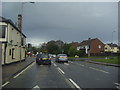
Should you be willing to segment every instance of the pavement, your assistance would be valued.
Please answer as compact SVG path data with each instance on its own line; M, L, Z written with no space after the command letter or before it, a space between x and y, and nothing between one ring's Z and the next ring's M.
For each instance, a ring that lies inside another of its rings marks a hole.
M14 63L7 65L2 66L2 82L3 84L8 81L11 79L9 78L11 78L18 73L28 66L35 61L35 57L27 57L25 61L21 61L21 62Z
M118 81L118 77L120 77L120 73L118 73L118 70L120 70L120 68L111 66L107 66L98 64L89 63L81 61L70 61L67 63L57 63L53 58L52 60L52 64L50 65L38 65L34 62L35 63L30 64L28 68L26 68L12 78L3 86L3 90L6 88L24 88L33 90L36 88L38 88L38 90L45 89L52 89L61 90L65 89L72 90L87 90L85 89L94 90L98 89L103 90L116 90L120 89L120 82Z
M120 64L116 64L106 63L93 61L90 60L99 59L106 59L104 58L73 58L69 60L71 60L71 61L75 60L79 60L84 61L90 63L98 64L110 66L120 67Z

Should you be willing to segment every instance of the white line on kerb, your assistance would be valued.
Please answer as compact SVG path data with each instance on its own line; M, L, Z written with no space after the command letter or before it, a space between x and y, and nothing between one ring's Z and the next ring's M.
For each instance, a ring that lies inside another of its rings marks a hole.
M62 74L66 74L61 70L58 66L58 69Z
M108 74L110 73L103 70L97 69L98 68L88 67L94 70L103 72Z
M71 79L68 80L78 89L81 90L81 88Z
M22 71L13 77L14 78L16 78L29 68L35 64L35 62L33 63L26 68Z
M10 83L9 81L5 83L1 86L3 87Z

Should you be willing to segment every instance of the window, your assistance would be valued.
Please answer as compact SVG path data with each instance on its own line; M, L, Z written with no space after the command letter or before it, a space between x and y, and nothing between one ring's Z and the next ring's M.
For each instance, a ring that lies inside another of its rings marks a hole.
M9 55L11 55L11 48L9 51Z
M6 25L0 25L0 38L5 38Z
M12 50L12 59L16 59L14 58L15 54L14 56L14 51L15 51L13 47Z
M101 48L101 45L99 45L98 48Z

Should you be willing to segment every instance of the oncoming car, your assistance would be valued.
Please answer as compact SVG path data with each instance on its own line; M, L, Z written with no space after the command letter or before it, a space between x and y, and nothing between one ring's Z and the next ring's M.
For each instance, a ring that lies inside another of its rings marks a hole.
M55 61L58 62L68 62L68 58L66 54L58 54Z
M36 59L36 63L40 64L39 65L43 64L47 64L51 65L51 59L50 59L48 54L37 54Z

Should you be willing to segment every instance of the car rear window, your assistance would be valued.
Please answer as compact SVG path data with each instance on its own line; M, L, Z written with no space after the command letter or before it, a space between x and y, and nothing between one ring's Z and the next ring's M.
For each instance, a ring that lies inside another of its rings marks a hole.
M41 54L38 54L37 57L41 57Z
M65 54L60 54L57 56L68 56Z
M45 58L49 58L49 56L48 55L44 55L44 54L40 57Z

